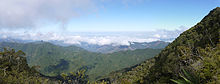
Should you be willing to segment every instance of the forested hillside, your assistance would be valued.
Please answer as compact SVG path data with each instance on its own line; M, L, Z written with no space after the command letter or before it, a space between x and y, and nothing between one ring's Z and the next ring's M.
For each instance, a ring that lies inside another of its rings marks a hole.
M86 70L86 74L88 75L90 80L95 80L103 77L109 74L110 72L134 65L140 63L145 60L154 56L159 53L161 49L143 49L131 51L131 50L127 51L123 51L109 54L105 54L89 52L81 48L74 46L70 46L66 47L54 45L50 43L46 42L42 42L24 43L17 43L4 42L0 43L0 48L3 49L4 47L8 47L13 48L16 50L21 50L25 52L27 56L27 59L29 66L39 66L38 71L45 75L50 76L56 76L61 74L62 73L76 72L79 70Z
M170 44L164 49L160 52L160 54L155 57L144 62L133 68L133 67L128 70L129 71L124 70L113 73L111 75L109 79L112 83L123 83L127 84L132 83L145 83L150 84L155 83L159 84L164 83L172 83L195 84L201 84L205 83L210 84L219 84L220 82L220 42L219 44L220 38L220 8L218 7L213 10L200 22L196 25L188 30L184 32Z
M52 81L47 78L41 76L41 74L37 72L34 68L35 67L29 68L29 66L27 64L26 58L22 56L25 56L25 53L21 51L17 51L17 52L13 49L10 50L6 49L5 48L3 52L0 52L0 83L3 84L13 84L17 83L18 84L33 83L37 84L38 83L54 83L57 81Z
M26 54L20 50L18 51L13 50L15 49L4 48L2 52L0 52L0 84L95 84L99 83L103 84L106 82L89 82L88 79L88 75L85 74L85 70L80 70L75 73L74 72L66 73L68 74L63 73L59 75L55 76L47 76L43 75L37 71L35 70L40 67L38 66L33 66L30 68L27 63L26 58L25 59Z

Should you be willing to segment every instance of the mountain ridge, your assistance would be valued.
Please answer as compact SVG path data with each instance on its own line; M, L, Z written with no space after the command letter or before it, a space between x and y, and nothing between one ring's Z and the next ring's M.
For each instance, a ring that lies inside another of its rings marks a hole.
M104 54L111 53L122 51L132 50L141 49L151 48L154 49L161 49L168 45L169 43L170 42L158 41L154 41L150 42L129 42L129 45L121 45L109 44L105 45L91 44L84 42L80 43L82 44L75 45L91 52L106 53Z
M173 83L172 79L178 80L179 79L184 75L183 69L189 72L200 79L201 80L197 82L204 83L220 83L220 72L219 74L220 68L220 56L219 52L220 48L219 40L220 34L220 8L218 7L214 9L205 17L197 24L188 30L184 32L164 49L155 57L142 63L138 66L134 68L130 69L130 71L121 72L117 73L112 73L109 79L112 83L145 83L149 84L154 83Z
M90 52L105 53L105 54L109 53L113 53L115 52L131 50L142 49L148 48L157 49L161 49L165 47L169 44L169 42L161 41L144 42L134 42L128 41L129 45L125 45L113 44L115 43L111 44L100 45L96 44L92 44L85 42L80 42L80 44L66 44L62 42L64 41L51 40L53 41L42 41L44 40L39 41L29 40L25 40L9 38L0 38L0 42L18 43L25 43L23 44L29 43L34 43L34 44L46 42L44 43L51 43L58 46L68 47L71 46L76 46L84 49Z

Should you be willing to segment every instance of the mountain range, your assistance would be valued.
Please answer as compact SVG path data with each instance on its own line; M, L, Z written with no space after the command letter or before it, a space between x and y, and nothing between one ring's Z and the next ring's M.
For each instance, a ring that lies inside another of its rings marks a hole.
M152 48L153 49L162 49L166 47L169 43L170 42L158 41L155 41L151 42L129 42L129 45L119 45L111 44L105 45L91 44L84 42L79 43L81 44L75 45L77 46L85 49L86 50L87 50L91 52L107 53L111 53L121 51L133 50L140 49Z
M46 41L55 45L62 46L75 46L80 47L86 50L91 52L104 53L111 53L121 51L131 50L142 49L148 48L157 49L161 49L166 47L169 43L170 42L161 41L145 42L129 42L129 45L125 45L111 44L107 44L103 45L93 44L86 42L81 42L78 44L69 44L65 43L62 41L54 40L50 40L52 41ZM25 40L12 38L7 37L9 38L0 38L0 42L4 42L17 43L25 43L42 42L46 42L42 40L40 41L29 40Z

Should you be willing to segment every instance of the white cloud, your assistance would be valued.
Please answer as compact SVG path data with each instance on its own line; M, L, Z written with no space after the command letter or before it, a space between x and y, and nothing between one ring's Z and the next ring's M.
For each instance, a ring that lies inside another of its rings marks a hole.
M3 39L7 38L7 35L2 35L2 37Z
M40 21L48 20L49 21L57 21L63 23L64 23L73 17L76 16L85 10L90 10L90 8L93 8L95 4L93 0L0 0L0 27L3 28L26 28L35 26Z
M114 0L113 1L111 0L0 0L0 28L11 28L15 29L20 28L34 28L32 27L39 28L35 26L43 25L46 23L61 23L64 28L65 26L65 24L68 23L69 20L82 15L87 14L96 11L100 8L97 6L101 6L105 2L111 1L114 2ZM135 0L118 0L121 2L138 2Z
M53 40L61 41L67 44L79 44L82 42L86 42L90 44L107 45L107 44L122 45L129 45L129 42L150 42L160 40L167 41L171 41L175 38L179 36L179 34L189 28L183 27L179 27L181 28L171 31L173 30L160 30L148 32L107 32L109 33L103 32L92 33L88 32L76 33L70 33L62 34L51 32L43 33L37 32L39 33L33 32L27 32L23 33L10 31L0 31L0 34L1 38L13 38L27 40L31 40L38 41L42 40L47 41L55 41Z
M154 37L158 38L162 37L158 34L155 34Z

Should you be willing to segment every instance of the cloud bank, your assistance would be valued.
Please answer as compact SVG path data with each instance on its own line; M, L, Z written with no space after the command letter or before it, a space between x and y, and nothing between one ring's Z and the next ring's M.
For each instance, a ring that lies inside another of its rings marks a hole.
M184 31L189 28L187 28L182 26L178 29L174 30L158 30L146 32L91 32L75 32L63 34L51 32L43 33L37 32L39 33L33 32L25 32L25 33L6 31L1 31L0 34L0 38L5 39L9 38L25 40L39 41L43 40L44 41L60 41L66 44L80 44L81 42L85 42L90 44L105 45L111 44L118 45L129 45L129 42L146 42L159 41L157 40L164 41L172 41L177 37Z

